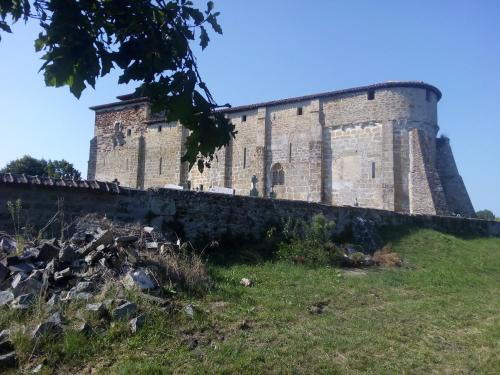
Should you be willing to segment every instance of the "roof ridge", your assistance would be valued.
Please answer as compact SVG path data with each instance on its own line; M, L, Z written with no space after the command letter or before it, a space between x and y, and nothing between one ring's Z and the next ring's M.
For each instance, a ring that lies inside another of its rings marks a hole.
M376 89L396 87L412 87L429 89L435 92L438 101L441 99L442 95L441 91L436 87L423 81L387 81L384 82L350 88L304 95L302 96L291 97L266 101L220 109L218 111L228 113L273 105L277 105L315 99L324 97L328 97ZM90 107L91 110L97 110L147 101L148 97L135 97L133 93L116 96L121 101Z
M292 97L267 101L251 104L237 106L226 109L221 109L220 112L233 112L251 109L255 109L261 107L291 103L301 101L334 96L376 89L399 87L412 87L429 89L435 92L438 101L441 99L442 95L441 91L436 87L423 81L387 81L384 82L350 88L304 95L302 96Z

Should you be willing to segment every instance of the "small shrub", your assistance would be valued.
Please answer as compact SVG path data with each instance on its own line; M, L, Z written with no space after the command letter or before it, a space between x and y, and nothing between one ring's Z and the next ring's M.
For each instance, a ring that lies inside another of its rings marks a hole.
M323 215L319 214L314 216L309 224L302 221L293 221L289 220L284 226L283 231L283 239L278 246L277 255L279 259L291 261L297 264L303 264L307 266L324 266L332 264L333 256L332 245L331 240L333 236L333 230L335 227L335 223L326 219Z
M362 265L363 265L365 258L365 254L361 252L354 252L350 257L351 262L352 260L353 265L358 267Z

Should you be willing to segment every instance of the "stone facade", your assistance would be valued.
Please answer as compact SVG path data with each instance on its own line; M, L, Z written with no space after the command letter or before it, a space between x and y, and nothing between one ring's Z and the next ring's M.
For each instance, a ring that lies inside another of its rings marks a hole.
M180 161L187 132L180 124L168 124L150 113L147 99L124 96L117 102L91 108L96 112L95 137L91 142L88 179L93 180L118 180L122 186L143 189L173 184L194 190L205 190L214 186L231 188L239 195L250 195L252 176L256 177L259 196L341 205L375 208L408 213L473 216L474 211L463 182L458 172L448 140L438 137L437 103L441 97L441 92L433 86L422 82L388 82L363 87L236 107L224 111L238 131L236 138L224 149L219 151L212 167L201 174L194 167L191 171Z

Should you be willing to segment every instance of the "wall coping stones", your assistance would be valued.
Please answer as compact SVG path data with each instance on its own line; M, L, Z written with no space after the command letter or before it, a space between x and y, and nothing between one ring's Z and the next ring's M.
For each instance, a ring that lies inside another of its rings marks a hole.
M11 185L31 185L47 187L75 188L82 189L100 191L108 193L120 194L123 189L116 182L110 182L83 180L66 179L41 176L28 176L24 174L10 173L0 173L0 184Z

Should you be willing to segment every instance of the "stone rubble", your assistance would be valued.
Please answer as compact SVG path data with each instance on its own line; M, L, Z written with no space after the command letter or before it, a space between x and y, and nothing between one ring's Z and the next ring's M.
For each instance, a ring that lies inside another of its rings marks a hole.
M46 335L62 335L68 323L61 314L62 305L74 300L87 301L76 316L83 320L74 327L77 331L87 335L93 331L92 321L101 320L128 320L131 332L135 333L146 323L146 317L140 313L138 306L134 303L124 299L110 299L99 302L92 302L103 290L104 285L120 283L127 289L135 289L151 300L167 308L170 302L162 298L157 282L145 259L144 254L157 254L161 246L177 246L168 241L152 227L114 227L100 218L98 222L88 221L84 218L74 224L74 231L68 240L60 241L56 239L27 241L24 249L18 249L16 240L0 231L0 309L12 309L27 310L37 301L41 301L43 309L50 317L29 326L29 334L32 340L37 340ZM0 334L0 370L17 366L17 357L8 337L8 331L4 330Z

